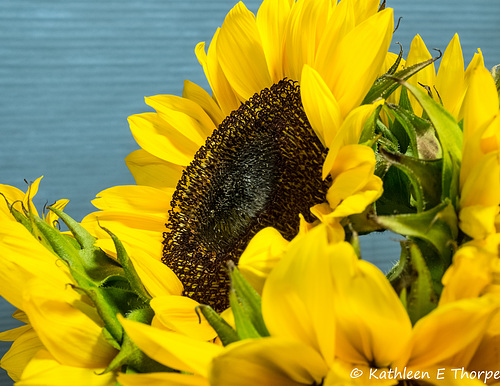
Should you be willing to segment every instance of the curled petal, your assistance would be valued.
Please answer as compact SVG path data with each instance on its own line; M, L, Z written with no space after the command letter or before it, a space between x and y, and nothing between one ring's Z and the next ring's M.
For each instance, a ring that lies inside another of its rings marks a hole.
M119 319L127 333L142 351L147 355L158 362L172 368L200 375L204 377L208 376L209 367L213 358L222 352L223 348L214 344L200 341L174 332L166 331L147 325L141 323L128 320L119 315Z
M142 149L139 149L129 154L125 159L126 164L134 178L137 185L142 185L154 187L160 189L164 189L168 190L175 188L182 174L183 167L173 163L167 162L159 158L154 156Z
M238 268L245 278L260 295L266 279L271 271L280 259L288 243L276 229L269 227L258 232L251 240L241 256L238 264Z
M473 342L480 342L494 313L498 311L499 303L491 298L486 296L481 298L465 299L440 306L419 321L415 324L412 339L413 350L408 365L416 367L424 367L437 364L457 354Z
M189 298L182 296L171 296L161 296L153 298L150 304L155 312L155 316L152 325L159 323L166 328L183 334L202 341L214 340L217 334L204 318L200 319L195 310L199 303Z
M333 309L330 305L330 300L334 298L333 285L329 275L329 270L333 262L333 256L337 249L328 244L328 230L326 226L320 225L304 235L295 239L289 246L286 253L271 272L264 286L262 298L262 310L265 322L271 335L300 341L320 352L327 363L331 363L334 357L335 337L335 318Z
M102 326L98 324L100 320L95 309L82 301L80 296L71 288L65 285L61 286L48 285L39 280L33 280L26 288L24 294L23 309L27 314L34 329L49 352L56 358L59 363L70 366L93 368L105 368L116 354L116 350L107 343L102 334Z
M264 385L268 386L281 385L301 385L320 384L328 370L320 355L310 347L299 342L280 338L271 337L259 339L241 341L230 345L218 356L214 359L210 374L210 381L212 385L232 385L245 386Z
M65 386L69 385L80 386L112 386L116 384L115 374L111 372L105 374L101 374L105 368L89 368L74 366L62 365L47 351L41 349L28 365L22 375L21 380L15 385L24 386Z

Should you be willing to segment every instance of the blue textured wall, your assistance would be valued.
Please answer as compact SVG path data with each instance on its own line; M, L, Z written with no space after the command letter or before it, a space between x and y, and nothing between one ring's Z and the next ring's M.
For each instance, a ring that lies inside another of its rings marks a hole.
M36 202L42 205L60 198L69 198L71 202L66 211L78 220L93 209L90 202L99 191L111 186L134 183L122 159L137 148L126 123L126 116L149 110L142 100L144 96L166 93L180 95L184 78L207 87L202 70L194 55L194 45L200 41L209 42L217 26L221 25L226 13L234 4L235 0L185 0L180 2L169 0L110 0L106 1L44 0L1 0L0 9L0 182L25 189L24 179L30 181L45 175ZM444 49L455 32L459 32L467 64L477 48L482 47L488 67L500 62L499 26L500 2L488 0L417 1L388 1L388 5L396 8L396 17L404 17L393 39L402 43L406 51L413 36L419 32L429 47ZM388 262L397 260L396 244L387 237L377 236L365 241L365 245L378 251L371 258L385 268ZM0 331L14 326L10 315L14 308L0 301ZM12 384L4 371L0 369L0 385ZM245 1L248 8L255 12L260 1ZM0 342L0 354L6 351L9 345Z

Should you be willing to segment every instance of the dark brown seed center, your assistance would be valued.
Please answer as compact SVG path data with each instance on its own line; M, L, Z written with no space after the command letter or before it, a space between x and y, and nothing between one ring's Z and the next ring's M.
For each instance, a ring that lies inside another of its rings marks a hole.
M303 110L298 82L284 80L257 94L226 118L207 140L204 146L197 152L193 161L185 170L173 196L167 229L164 235L163 261L176 273L184 285L186 295L219 311L227 308L229 284L226 268L229 260L237 263L240 255L252 237L261 229L271 226L279 230L286 239L291 240L298 232L300 213L309 221L315 220L309 210L311 206L323 202L328 188L328 181L321 180L321 168L327 152L314 133Z

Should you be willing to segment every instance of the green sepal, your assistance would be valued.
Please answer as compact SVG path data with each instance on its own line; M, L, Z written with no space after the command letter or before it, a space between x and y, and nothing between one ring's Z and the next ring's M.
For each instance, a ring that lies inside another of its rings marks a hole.
M157 362L149 357L137 347L137 345L131 340L127 334L125 333L123 343L119 352L109 364L102 374L120 369L128 373L139 373L162 372L174 372L176 371L162 364ZM121 368L125 366L125 370Z
M390 216L377 216L376 221L382 226L396 233L408 236L411 239L423 240L433 246L438 255L431 253L425 255L428 266L440 270L445 269L450 265L456 239L458 235L458 222L454 208L450 201L448 200L433 208L423 212L411 214L405 214ZM437 258L438 261L429 261Z
M33 234L33 228L30 220L23 214L19 211L14 208L12 204L10 204L4 196L4 197L7 202L8 207L10 211L10 212L16 220L18 222L22 224L29 232Z
M359 237L358 233L351 222L349 222L348 227L348 231L350 232L346 232L346 239L347 241L347 236L349 236L349 242L353 248L358 258L361 259L361 249Z
M46 207L53 212L62 219L76 239L82 248L89 248L93 247L97 239L93 236L82 226L63 211L51 206Z
M386 162L388 166L394 166L399 169L405 174L412 185L413 189L412 193L416 202L417 212L421 212L437 205L441 202L441 190L442 160L425 160L406 156L402 154L392 152L382 147L378 150ZM399 190L398 194L403 193Z
M121 276L125 277L124 271L120 264L108 256L99 248L94 245L97 239L93 236L83 227L64 212L55 208L49 206L48 208L60 217L68 227L71 232L82 248L77 251L79 255L79 264L84 270L87 276L97 285L102 285L109 280L109 276Z
M376 131L377 131L379 115L383 105L379 105L375 110L368 119L365 124L361 133L359 141L360 144L365 144L371 147L374 141L373 139L376 137Z
M237 341L240 339L237 333L216 311L211 307L207 305L200 305L196 307L196 313L201 312L210 325L212 326L217 333L221 341L224 346Z
M398 80L403 85L412 93L422 106L424 111L436 130L437 136L441 145L443 156L443 165L442 188L441 196L442 200L449 199L456 208L459 194L459 179L462 151L463 135L460 127L451 114L419 88L402 81Z
M415 213L416 210L410 199L412 194L411 189L411 184L408 178L404 172L397 168L388 168L387 162L378 151L377 156L378 161L375 172L375 174L383 180L383 195L375 202L376 212L379 215L391 215L403 213ZM372 228L380 228L380 223L375 226L372 225Z
M394 269L387 275L388 279L395 288L404 304L413 325L421 318L437 307L438 297L435 290L435 284L428 266L417 244L410 241L404 241L402 245L401 259Z
M230 289L229 297L230 303L231 308L234 316L235 324L237 333L240 339L249 339L260 338L261 336L256 329L249 318L239 300L234 289Z
M434 129L430 122L411 113L397 105L391 104L387 104L388 107L394 115L400 125L394 125L396 130L400 126L404 131L409 140L410 149L405 152L402 148L401 152L413 157L423 159L437 159L442 157L442 151Z
M115 299L113 299L112 294L108 291L104 291L101 289L91 285L92 286L82 287L72 286L76 291L86 295L91 299L94 304L99 315L103 321L105 328L109 333L110 336L115 340L117 344L121 346L123 342L124 331L116 316L120 311L120 307L117 306Z
M119 239L108 229L104 227L100 227L109 234L113 241L117 252L117 258L123 269L126 277L131 287L135 292L145 303L149 303L152 298L147 291L144 286L134 267L132 262L129 257L123 245Z
M377 119L376 125L376 129L381 135L378 140L379 145L384 146L394 151L398 151L400 149L399 140L389 128L381 121Z
M242 307L244 313L258 332L260 336L270 336L262 316L261 299L260 295L255 290L248 282L234 265L230 261L229 268L231 281L238 300Z
M43 236L50 246L54 253L67 263L71 271L79 271L78 279L73 275L73 276L81 286L86 284L90 281L85 279L85 275L84 274L85 270L80 258L79 250L75 249L72 243L57 230L38 217L36 216L30 216L34 225L33 228L36 228ZM83 280L82 283L77 279Z
M397 72L393 73L388 72L377 79L372 86L363 100L362 104L370 104L381 98L386 100L400 85L399 80L406 80L427 66L431 64L441 56L439 56L403 69Z

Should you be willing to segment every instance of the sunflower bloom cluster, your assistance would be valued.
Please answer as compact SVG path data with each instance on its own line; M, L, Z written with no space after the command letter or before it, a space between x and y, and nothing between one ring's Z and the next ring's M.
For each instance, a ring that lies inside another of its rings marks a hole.
M255 16L241 2L232 8L208 45L199 42L194 51L211 88L209 92L186 79L182 96L156 95L145 99L155 112L130 116L130 129L140 148L125 159L137 185L111 187L101 192L93 202L97 209L78 223L64 212L68 200L58 200L40 215L32 203L41 179L30 184L26 192L0 184L3 203L0 207L0 295L19 309L12 316L25 324L21 327L0 333L0 339L14 343L0 363L17 385L359 385L500 384L500 110L499 106L500 70L487 70L480 50L465 68L458 35L454 36L445 50L432 57L419 34L415 37L407 54L388 52L394 28L393 10L377 0L264 0ZM399 260L387 274L365 260L360 235L388 230L401 236ZM69 231L58 229L63 222Z

